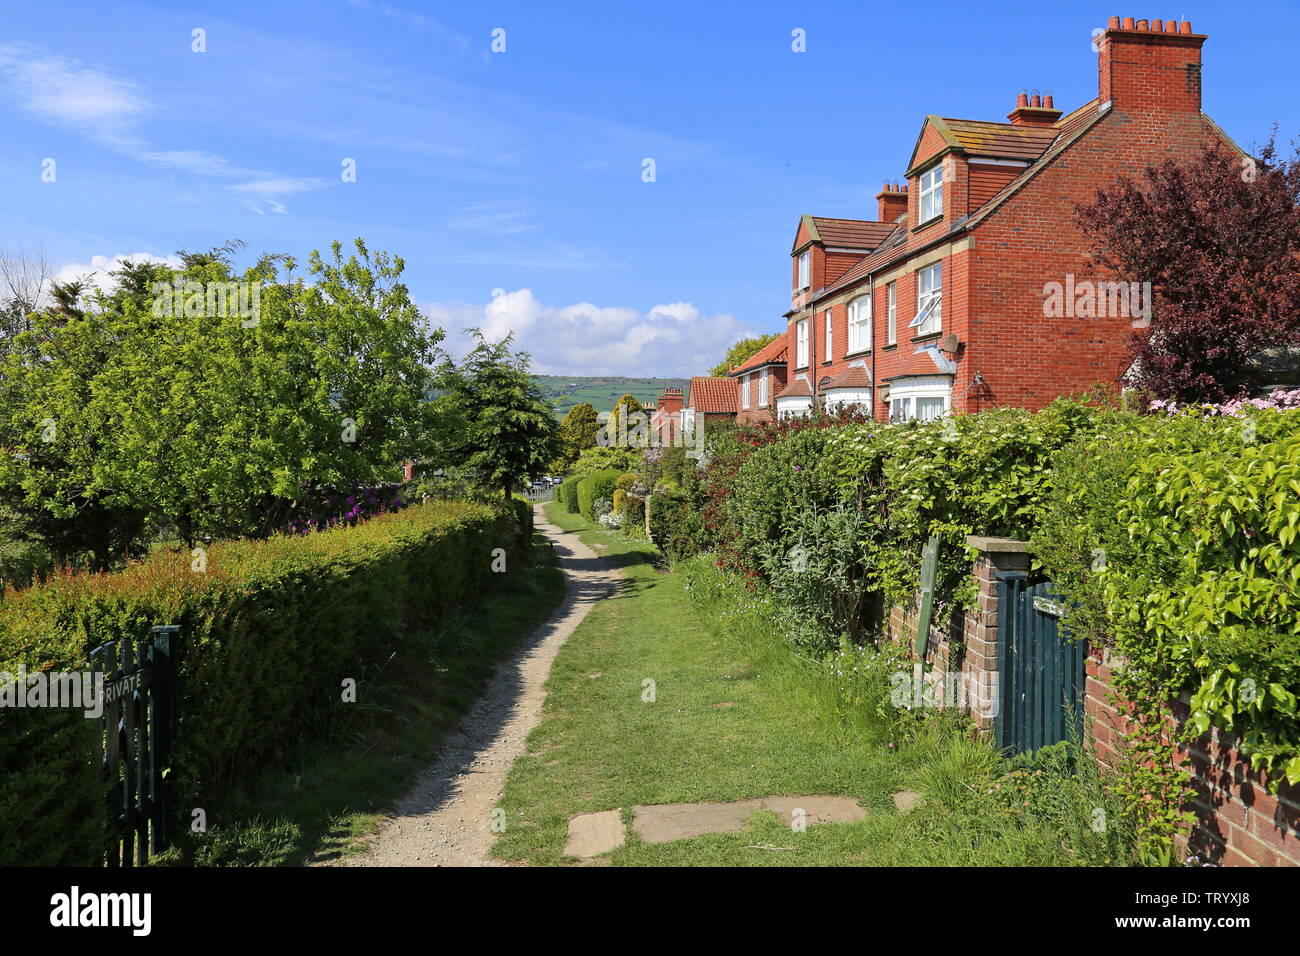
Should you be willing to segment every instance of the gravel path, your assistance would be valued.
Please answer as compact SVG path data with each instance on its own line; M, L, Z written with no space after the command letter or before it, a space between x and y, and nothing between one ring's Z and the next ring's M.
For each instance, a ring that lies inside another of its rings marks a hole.
M476 702L456 732L445 737L442 753L368 844L366 851L346 857L340 863L350 866L492 866L504 864L490 856L493 817L510 767L524 751L527 736L540 721L546 680L556 652L587 614L594 602L609 594L621 577L609 562L579 541L577 534L566 533L547 521L538 503L534 508L536 527L553 543L566 576L566 596L551 618L525 641L512 658L501 663L482 697Z

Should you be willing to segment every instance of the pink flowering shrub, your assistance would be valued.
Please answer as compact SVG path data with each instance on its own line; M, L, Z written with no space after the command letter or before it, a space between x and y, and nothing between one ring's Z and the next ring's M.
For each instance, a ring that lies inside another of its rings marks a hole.
M1237 399L1221 403L1187 404L1180 405L1177 401L1158 399L1151 402L1149 408L1151 412L1160 412L1172 414L1185 409L1196 409L1210 415L1236 416L1253 409L1291 409L1300 408L1300 389L1286 390L1279 388L1263 398Z

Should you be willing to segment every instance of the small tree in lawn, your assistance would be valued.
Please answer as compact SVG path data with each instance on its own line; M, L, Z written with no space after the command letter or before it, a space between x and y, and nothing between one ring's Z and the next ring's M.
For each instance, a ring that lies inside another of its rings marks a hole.
M1081 228L1093 240L1092 259L1124 281L1150 281L1154 296L1151 326L1136 333L1132 345L1132 384L1161 398L1182 401L1220 401L1241 396L1256 385L1255 362L1264 351L1300 347L1300 157L1280 162L1271 140L1255 159L1244 158L1216 145L1183 164L1168 160L1146 171L1143 184L1124 179L1077 209Z
M436 385L446 394L438 401L443 430L440 441L447 464L463 466L475 474L486 487L500 489L508 500L516 483L544 474L556 455L558 427L551 409L529 373L527 354L510 351L511 336L497 343L487 341L479 330L472 330L478 343L459 365L447 360L439 368Z

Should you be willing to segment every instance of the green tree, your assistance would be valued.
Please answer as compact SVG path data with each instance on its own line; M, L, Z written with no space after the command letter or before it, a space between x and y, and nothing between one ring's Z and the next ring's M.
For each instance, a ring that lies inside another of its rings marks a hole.
M629 394L624 394L618 401L610 412L606 422L606 433L612 443L620 428L619 421L622 416L644 411L643 407L636 398ZM628 429L634 427L629 418Z
M740 340L730 347L722 362L710 369L709 375L716 377L726 376L731 369L751 358L770 343L780 337L782 333L772 333Z
M156 265L123 267L111 292L95 296L83 311L73 290L53 291L54 306L33 317L33 329L18 336L0 374L0 443L15 452L0 459L0 498L29 519L60 553L84 545L101 565L146 530L171 529L191 546L197 538L268 534L283 524L313 487L348 487L396 478L401 460L418 457L427 449L427 393L440 330L430 332L401 281L402 259L368 251L360 239L346 260L337 241L328 260L313 252L308 265L309 282L290 278L295 263L289 257L265 256L239 278L228 261L237 245L186 256L179 272ZM117 516L92 544L50 526L51 521L73 522L98 508ZM223 292L238 287L247 295L226 300Z
M447 358L439 367L435 385L445 394L437 400L438 434L444 467L461 466L474 473L485 486L500 490L508 500L516 483L545 474L556 455L559 429L551 409L529 372L528 354L512 352L510 335L497 344L487 341L480 330L472 331L478 343L458 365Z
M559 474L564 474L571 468L581 452L596 445L596 435L600 426L595 408L590 403L579 403L571 408L559 426L559 450L555 460L551 466L551 470Z

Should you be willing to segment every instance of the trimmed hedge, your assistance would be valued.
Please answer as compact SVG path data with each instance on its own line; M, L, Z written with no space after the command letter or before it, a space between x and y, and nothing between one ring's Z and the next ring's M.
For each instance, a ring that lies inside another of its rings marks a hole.
M579 512L589 520L595 521L594 502L603 498L612 500L618 479L624 473L616 469L607 469L594 472L581 480L578 486L579 504Z
M579 513L578 486L584 477L575 475L566 479L558 488L556 494L557 499L562 503L568 513L575 514Z
M59 573L41 586L6 596L0 611L0 671L83 670L90 650L108 641L145 635L153 624L179 624L183 629L178 652L177 744L169 777L170 807L193 808L304 732L303 713L339 698L344 678L361 679L420 629L439 625L455 607L475 600L491 584L491 550L519 551L523 508L437 501L377 517L358 526L309 535L212 544L204 573L194 572L189 554L163 553L112 576ZM96 735L99 722L67 708L5 710L0 728L0 865L99 865L107 843L105 800Z

